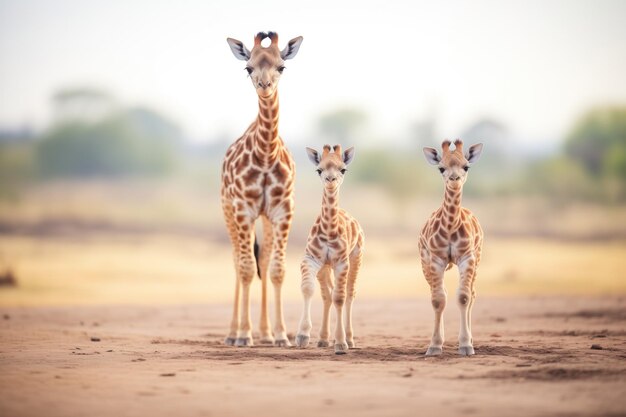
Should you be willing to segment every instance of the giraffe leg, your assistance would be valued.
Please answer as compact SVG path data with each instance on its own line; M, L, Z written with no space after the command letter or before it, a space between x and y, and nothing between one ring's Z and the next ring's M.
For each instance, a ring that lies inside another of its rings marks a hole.
M443 354L444 331L444 327L442 319L447 300L447 293L443 283L443 279L445 268L444 262L437 259L432 259L427 263L423 263L423 269L431 290L431 301L435 315L434 325L434 329L431 341L425 356L434 356Z
M270 329L271 327L269 317L269 309L267 297L267 291L268 271L270 256L272 249L272 242L273 238L272 233L272 225L268 218L264 216L262 217L263 227L263 239L261 243L259 261L259 266L261 277L261 285L262 289L260 319L260 343L265 344L274 344L274 338Z
M238 275L241 286L242 301L241 321L240 319L235 346L253 346L253 341L251 327L250 300L250 285L256 273L256 262L254 258L253 245L254 236L253 231L254 220L242 213L236 213L241 221L236 224L238 236L239 249L238 268Z
M320 265L307 254L301 264L301 270L302 276L301 289L304 301L304 306L302 316L300 321L299 328L296 338L296 346L305 348L309 342L312 325L311 318L311 300L314 294L315 286L314 280L320 269Z
M287 240L291 224L291 213L277 220L272 223L273 237L273 247L270 262L269 271L275 294L274 298L275 302L275 325L274 329L275 345L287 347L291 345L286 332L284 320L281 292L285 274L285 266L286 248Z
M332 302L332 296L331 292L332 288L331 274L331 270L329 266L324 266L319 272L317 277L320 284L321 292L323 303L323 312L322 325L321 325L317 347L329 347L330 323L330 309Z
M471 296L467 314L467 321L470 332L470 342L473 347L473 341L471 321L471 316L474 303L476 296L476 292L473 285L473 281L472 283L472 288L471 290L472 294Z
M233 251L233 260L236 273L235 284L235 294L233 306L233 313L229 332L224 342L227 345L232 346L235 344L240 320L240 284L238 267L239 249L238 235L234 221L233 208L231 204L227 202L223 202L223 210L227 228L231 242Z
M353 336L352 317L352 305L356 294L355 287L357 276L361 265L362 257L362 253L358 247L357 250L359 252L354 253L350 259L348 279L347 280L347 295L345 312L346 330L346 339L349 348L354 348L356 347Z
M349 263L348 259L343 259L338 262L334 268L335 284L332 295L333 303L336 310L335 347L334 345L335 354L346 354L348 349L348 345L346 342L346 334L343 319L343 310L346 298L346 287L349 270Z
M461 317L459 337L459 354L465 356L474 355L474 350L472 342L472 338L470 321L471 315L470 308L473 301L473 280L475 272L475 259L472 255L459 263L460 283L457 292L457 302L461 313Z

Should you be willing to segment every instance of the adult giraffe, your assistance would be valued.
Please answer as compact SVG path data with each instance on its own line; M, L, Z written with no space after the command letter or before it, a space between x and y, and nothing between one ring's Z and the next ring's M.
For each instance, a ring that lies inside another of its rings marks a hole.
M246 62L246 69L257 92L259 103L259 112L257 118L240 138L229 147L223 162L221 196L224 215L232 244L236 276L236 284L233 316L229 333L224 344L239 346L253 346L251 327L249 290L254 276L257 270L262 281L262 299L260 325L261 342L281 346L290 346L285 329L281 296L281 289L285 273L285 251L293 213L294 162L278 132L278 104L277 85L284 68L284 60L295 58L303 38L293 38L281 52L278 47L278 35L272 32L266 33L261 32L255 36L252 51L248 50L242 42L229 37L227 41L235 57ZM268 272L275 289L275 320L274 335L270 330L267 300L267 284ZM257 258L254 224L260 216L263 226L263 240ZM260 42L267 37L272 41L268 47L263 47ZM243 307L240 316L240 291Z

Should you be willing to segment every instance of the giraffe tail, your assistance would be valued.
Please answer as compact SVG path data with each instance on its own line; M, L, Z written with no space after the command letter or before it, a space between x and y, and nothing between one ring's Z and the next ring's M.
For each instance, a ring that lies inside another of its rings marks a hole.
M445 270L447 271L448 270L452 268L453 266L453 264L452 263L448 263L448 264Z
M261 279L261 275L259 263L260 247L258 243L258 240L255 234L254 245L254 255L257 268L257 273L259 278Z

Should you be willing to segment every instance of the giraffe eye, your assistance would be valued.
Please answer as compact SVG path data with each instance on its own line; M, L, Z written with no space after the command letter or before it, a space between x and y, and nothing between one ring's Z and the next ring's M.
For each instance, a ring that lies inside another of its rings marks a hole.
M443 174L445 170L445 168L441 167L439 167L440 174L441 172Z
M285 67L283 66L281 66L277 68L278 72L282 74L285 69Z
M468 171L470 167L468 166L464 166L463 168L466 173Z
M343 176L347 170L344 168L345 169L341 169L340 171Z
M254 69L252 67L248 66L244 69L247 71L248 75L251 75Z
M319 173L317 174L321 176L322 172L322 169L317 169L316 172Z

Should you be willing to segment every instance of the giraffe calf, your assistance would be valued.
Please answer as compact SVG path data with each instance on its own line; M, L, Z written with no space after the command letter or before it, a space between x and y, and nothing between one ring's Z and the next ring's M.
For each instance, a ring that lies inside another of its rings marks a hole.
M354 146L343 152L338 144L333 147L325 144L321 157L315 149L307 148L308 157L315 166L324 187L321 212L309 234L304 258L301 264L302 281L301 288L304 300L304 307L296 340L297 346L304 347L308 345L312 326L311 317L311 300L314 293L316 276L319 281L324 305L322 324L317 347L329 347L329 315L332 300L336 310L336 322L334 348L336 354L345 354L349 348L355 348L352 325L352 305L355 295L355 283L361 263L364 240L363 232L358 222L346 212L338 207L338 193L346 171L346 167L354 158ZM330 276L334 275L334 285Z
M483 232L477 218L467 209L461 206L463 186L466 182L471 165L478 160L482 152L483 144L472 145L464 153L462 140L456 139L454 151L450 150L451 141L443 141L441 154L435 149L426 146L423 150L428 163L437 166L443 180L445 189L444 201L439 209L433 212L422 229L419 241L420 254L423 272L431 290L431 301L435 314L435 324L432 338L426 356L442 355L443 351L444 331L442 317L447 301L447 294L443 283L444 271L454 264L458 266L460 279L456 297L457 304L461 313L459 339L459 354L464 356L475 355L471 327L471 314L476 295L474 284L482 250Z

